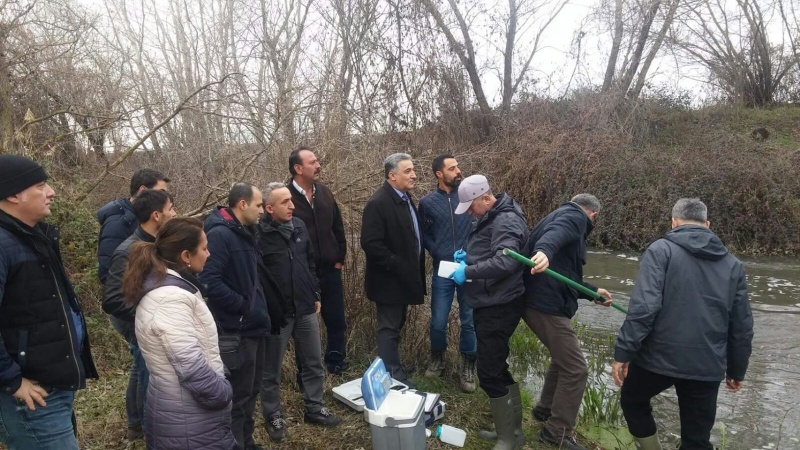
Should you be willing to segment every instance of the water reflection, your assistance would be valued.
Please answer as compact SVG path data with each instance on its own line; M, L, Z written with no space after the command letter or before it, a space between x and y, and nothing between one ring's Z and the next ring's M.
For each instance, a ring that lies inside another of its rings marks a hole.
M748 288L754 313L755 331L753 352L744 387L739 393L733 394L722 388L719 395L717 421L712 441L720 446L724 437L728 449L756 449L765 448L800 449L800 327L797 322L800 311L800 260L785 258L745 259L748 276ZM618 252L596 251L590 253L585 271L587 280L612 292L617 302L627 306L639 264L638 255ZM665 441L676 440L679 428L677 398L673 390L669 390L655 400L656 419ZM617 331L625 317L614 309L598 307L583 301L577 315L579 321L595 329Z

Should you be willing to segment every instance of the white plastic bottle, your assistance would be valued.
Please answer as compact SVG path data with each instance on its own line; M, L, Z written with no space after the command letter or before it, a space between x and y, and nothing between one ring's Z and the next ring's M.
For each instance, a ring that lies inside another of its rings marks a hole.
M453 445L459 447L463 447L466 439L466 431L451 426L445 425L439 425L436 430L436 435L442 442Z

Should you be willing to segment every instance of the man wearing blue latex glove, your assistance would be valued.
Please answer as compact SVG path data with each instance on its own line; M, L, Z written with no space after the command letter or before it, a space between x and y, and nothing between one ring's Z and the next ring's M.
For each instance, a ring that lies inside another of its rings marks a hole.
M437 179L437 188L419 200L419 211L424 245L433 260L433 269L436 274L442 261L451 261L460 262L457 255L464 254L463 250L474 221L469 215L456 215L454 210L458 204L458 187L463 179L457 161L452 155L443 154L435 157L432 164L432 170ZM448 346L448 323L454 296L457 296L460 333L458 349L461 355L460 386L464 392L472 392L476 389L475 376L475 364L477 349L474 327L472 308L467 304L464 289L448 278L433 276L431 282L431 298L430 341L431 355L429 364L425 373L426 377L440 377L444 371L445 365L444 356Z
M467 265L466 265L465 261L459 261L460 263L459 267L451 274L449 278L453 280L458 286L462 286L466 281L466 273L465 273Z
M524 308L523 266L511 258L503 256L503 248L520 249L524 248L528 234L526 221L520 208L508 194L492 195L486 176L475 175L465 178L459 187L459 204L455 211L456 215L467 212L478 220L469 236L464 260L452 276L457 284L463 284L469 305L473 308L478 354L477 374L480 385L489 397L496 432L479 432L482 438L497 441L494 450L510 450L520 448L524 442L522 430L522 406L519 388L508 369L509 340L522 316ZM466 278L472 281L465 284Z

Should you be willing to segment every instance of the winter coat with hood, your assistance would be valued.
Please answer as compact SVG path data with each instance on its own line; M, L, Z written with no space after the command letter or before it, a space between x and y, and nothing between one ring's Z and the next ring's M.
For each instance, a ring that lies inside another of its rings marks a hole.
M467 255L465 272L467 279L472 281L464 284L467 301L472 308L494 306L508 303L520 297L524 291L522 280L524 266L515 260L502 254L503 249L507 248L518 252L524 247L527 237L527 224L520 206L507 194L502 193L497 196L496 203L477 223L469 236L466 251Z
M214 320L197 286L188 281L192 276L169 270L163 281L152 275L144 282L144 294L137 307L135 323L137 340L150 374L145 415L147 448L154 450L234 449L236 445L231 429L231 402L233 395L232 387L224 375L224 367L219 353L217 329Z
M596 292L598 287L583 281L583 267L586 262L586 240L593 227L593 223L579 205L571 202L561 206L536 224L530 235L525 253L529 257L540 251L548 257L549 268ZM587 295L572 288L564 283L544 274L532 274L526 269L524 276L526 306L551 315L559 315L569 318L574 316L578 308L577 298L591 299Z
M200 276L203 283L207 285L208 293L208 305L221 330L225 333L239 333L244 337L263 337L269 333L270 325L264 292L257 271L257 265L261 257L255 233L255 227L248 228L239 223L228 207L219 207L205 220L204 227L207 236L210 255Z
M122 242L132 235L138 226L138 222L133 211L133 206L129 198L121 198L110 202L103 206L97 213L97 219L100 225L100 229L98 241L98 275L101 283L105 283L110 266L113 253Z
M722 380L726 374L732 379L740 381L744 378L752 348L753 320L748 298L744 265L728 251L719 238L709 229L700 225L683 225L675 228L649 246L643 256L630 302L628 315L619 332L615 350L615 361L630 362L652 372L675 378L714 382Z

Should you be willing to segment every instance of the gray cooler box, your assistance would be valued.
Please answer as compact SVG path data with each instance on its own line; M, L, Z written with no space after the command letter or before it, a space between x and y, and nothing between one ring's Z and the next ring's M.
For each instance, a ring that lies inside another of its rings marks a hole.
M390 391L376 412L365 407L364 410L365 420L370 424L373 450L421 450L426 448L426 438L423 411L424 413L425 400L423 396L410 392Z

